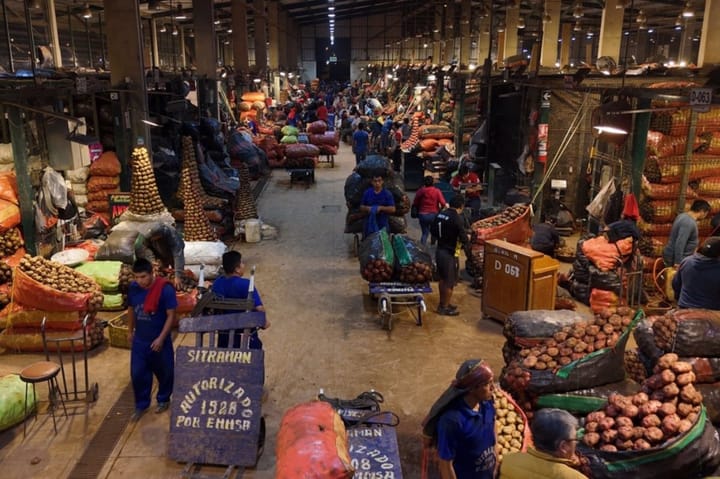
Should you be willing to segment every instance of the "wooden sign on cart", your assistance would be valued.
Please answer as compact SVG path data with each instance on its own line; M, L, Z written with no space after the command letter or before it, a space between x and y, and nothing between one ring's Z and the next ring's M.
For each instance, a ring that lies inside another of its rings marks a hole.
M197 346L179 346L176 351L175 378L172 405L168 456L173 460L190 463L247 466L253 466L257 461L261 416L261 402L264 379L264 352L260 350L223 348L203 345L200 339ZM252 312L181 319L180 329L184 332L204 333L208 336L214 335L215 331L228 329L239 330L265 324L265 313Z

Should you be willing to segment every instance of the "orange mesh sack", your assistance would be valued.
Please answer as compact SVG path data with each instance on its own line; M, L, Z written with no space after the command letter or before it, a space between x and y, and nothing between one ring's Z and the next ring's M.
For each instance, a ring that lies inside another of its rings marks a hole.
M350 462L346 431L342 420L330 404L319 401L313 401L295 406L286 412L281 422L276 444L277 462L275 479L352 479L354 472Z
M87 184L87 189L88 193L98 192L102 190L115 190L119 187L119 183L120 179L116 176L91 176Z
M109 151L103 153L99 158L90 165L89 172L89 176L118 176L121 172L121 164L115 152Z
M88 304L94 293L93 292L81 293L77 293L63 292L48 285L40 283L32 278L19 267L14 270L13 281L13 301L20 303L26 307L31 308L48 311L64 312L71 311L84 311L88 309ZM76 275L80 275L80 273L74 272L70 267L65 267Z

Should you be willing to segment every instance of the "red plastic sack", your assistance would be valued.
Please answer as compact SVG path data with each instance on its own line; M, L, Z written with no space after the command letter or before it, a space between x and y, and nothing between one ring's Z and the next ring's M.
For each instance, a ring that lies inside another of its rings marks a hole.
M476 235L476 244L480 245L484 245L486 241L493 239L503 239L511 243L518 244L524 244L532 235L532 230L530 226L530 208L528 207L523 214L519 216L512 221L493 228L480 228L472 227Z
M121 174L121 164L115 152L108 151L103 153L102 153L100 157L90 165L89 173L90 177L97 176L115 177Z
M197 288L188 293L176 292L176 297L178 305L176 309L176 313L191 313L197 303L197 297L198 293Z
M285 152L285 156L289 159L303 158L310 157L317 157L319 154L319 150L317 146L310 144L306 144L297 143L286 145Z
M0 174L0 199L8 201L17 205L19 205L18 194L18 190L16 177L13 172L5 172Z
M93 293L70 293L62 292L39 282L33 279L20 269L15 268L13 278L13 288L12 293L13 301L21 304L25 307L48 311L86 311L88 308L88 300L92 297ZM73 271L72 274L80 274L65 266L68 270Z
M44 317L46 320L46 329L49 331L75 331L80 329L82 325L82 321L85 313L76 311L64 312L45 311L27 308L17 303L11 303L7 307L0 311L0 315L6 315L8 324L15 328L40 330Z
M313 401L295 406L286 412L281 422L277 438L276 452L278 452L275 479L351 479L354 474L350 459L346 432L342 420L330 404L320 401Z
M420 141L420 146L423 151L433 151L437 149L438 145L438 140L437 140L433 138L425 138Z
M21 221L20 209L16 204L4 199L0 199L0 234L4 234L9 230L19 225Z
M339 136L334 132L327 132L324 134L312 134L308 137L311 144L319 146L322 145L328 145L339 146Z
M315 135L320 135L324 134L327 130L327 125L323 120L319 120L308 124L307 129L308 133Z
M619 298L614 292L595 288L592 288L590 296L590 308L595 314L605 309L618 306L619 302Z
M624 262L627 257L632 251L632 238L626 238L611 244L603 235L584 241L582 245L582 251L597 267L603 271L608 271L614 269Z

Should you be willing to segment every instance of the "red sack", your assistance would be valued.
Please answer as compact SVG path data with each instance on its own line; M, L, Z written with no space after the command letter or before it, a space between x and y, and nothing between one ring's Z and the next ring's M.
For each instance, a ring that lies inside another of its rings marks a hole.
M285 152L285 156L289 159L303 158L310 157L316 157L320 154L317 146L310 144L305 144L297 143L295 144L290 144L286 145Z
M14 172L5 172L0 174L0 199L6 200L19 206L17 181Z
M592 288L590 296L590 308L594 313L598 313L604 309L618 306L619 302L619 298L614 292L595 288Z
M108 151L101 154L101 156L90 165L89 173L90 177L97 176L115 177L121 174L121 164L115 152Z
M307 130L309 134L316 135L320 135L324 134L327 130L327 125L323 120L318 120L311 123L307 126Z
M306 479L351 479L354 474L349 454L346 431L342 420L330 404L319 400L298 405L288 410L283 417L279 429L276 446L277 458L275 479L301 478Z
M4 234L11 229L19 225L21 221L21 216L19 207L16 204L4 199L0 199L0 234Z
M91 176L87 183L87 189L88 193L99 192L103 190L116 190L119 186L119 177L115 176Z
M334 132L327 132L323 134L312 134L308 137L311 144L320 146L321 145L330 145L339 146L339 136Z
M9 256L8 256L1 259L8 264L11 268L15 268L20 262L26 254L26 251L24 247L20 247L16 252Z
M437 140L433 138L425 138L420 141L420 146L423 151L434 151L438 146L438 140Z
M28 308L50 311L86 311L88 308L88 302L94 293L75 293L63 292L34 280L20 269L16 268L13 275L13 288L12 293L13 301L19 303ZM69 270L76 275L81 273L76 272L69 267L65 266Z
M196 288L190 292L186 293L182 292L177 292L176 297L178 305L176 309L176 313L191 313L197 303L197 298L198 292Z
M484 245L486 241L493 239L503 239L511 243L518 244L525 243L532 235L532 230L530 226L530 208L528 207L523 214L519 216L512 221L492 228L480 228L476 226L478 222L474 223L471 227L475 232L476 236L476 244ZM482 221L492 220L492 218L487 218Z
M627 257L632 251L632 238L626 238L611 244L603 235L584 241L582 245L582 251L597 267L603 271L608 271L614 269L624 262Z

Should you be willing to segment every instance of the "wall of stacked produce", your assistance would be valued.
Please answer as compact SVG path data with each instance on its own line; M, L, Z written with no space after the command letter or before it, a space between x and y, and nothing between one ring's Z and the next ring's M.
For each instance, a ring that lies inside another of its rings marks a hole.
M214 229L211 226L202 204L202 188L199 182L193 182L191 170L193 169L197 170L196 165L194 145L191 136L184 136L182 140L183 148L183 164L180 183L184 194L184 208L185 212L184 216L183 233L184 240L189 241L215 241L218 239Z
M653 370L653 374L642 383L641 391L629 396L618 394L609 395L606 405L600 409L587 415L584 421L584 433L579 450L589 461L593 478L618 478L622 477L663 478L677 477L678 471L682 471L683 477L701 477L714 470L720 462L720 439L712 426L707 420L702 395L694 386L696 378L690 363L682 361L672 352L660 357Z
M639 223L643 236L639 244L640 251L650 262L662 256L662 249L667 242L672 221L678 213L677 204L681 191L681 180L686 163L685 154L688 139L691 111L686 105L681 105L677 110L652 113L646 147L647 155L645 163L640 210L642 219ZM688 210L693 200L699 198L707 200L711 205L712 215L720 211L720 108L712 107L707 113L698 113L695 135L693 139L692 156L687 164L689 183L685 192L686 202L684 211ZM709 218L698 223L700 237L705 237L712 232ZM647 286L654 283L649 270L644 281ZM657 107L674 106L657 100L653 105Z
M438 125L432 124L430 125L418 125L417 130L413 129L412 131L417 133L417 139L407 151L411 153L415 153L417 156L426 160L439 159L438 151L440 148L454 144L454 134L448 125ZM411 136L407 141L409 145L412 138L412 133Z
M102 154L99 158L90 165L88 173L86 189L87 199L87 203L86 208L90 211L103 214L109 216L110 210L108 194L120 193L119 180L119 176L121 172L121 167L120 162L116 154L110 150Z
M385 178L384 187L392 193L396 208L396 212L389 217L390 234L405 234L407 229L405 216L410 210L410 200L404 189L402 178L395 176L389 161L385 157L377 155L371 155L361 162L351 174L347 177L344 188L344 193L348 211L346 218L345 233L361 234L363 231L366 214L360 211L362 197L365 191L371 187L371 180L374 175L379 175Z
M532 411L537 395L566 392L595 387L620 381L624 378L624 351L630 333L639 320L640 314L635 315L634 311L626 307L608 308L588 319L572 311L530 311L523 314L515 313L508 318L504 331L507 341L503 349L506 365L501 376L501 385L517 399L521 407L527 412Z
M132 213L139 215L151 215L168 213L160 197L148 149L143 146L133 148L132 157L131 196L128 210Z
M13 272L12 303L8 304L0 313L0 322L4 322L8 327L0 335L0 346L16 351L43 351L40 329L43 318L47 318L48 338L69 337L82 338L82 320L86 314L91 314L86 333L90 343L87 347L93 347L101 342L103 337L102 327L94 321L95 312L103 306L103 295L97 283L91 278L82 274L67 266L38 257L25 255ZM80 341L77 347L83 348Z
M645 321L641 322L634 333L635 340L638 345L638 355L649 375L657 364L661 356L669 352L679 354L680 360L691 365L697 387L703 391L707 416L715 425L720 425L720 395L715 392L720 380L720 352L714 337L720 327L720 315L716 311L697 309L670 310L666 315L648 317Z

